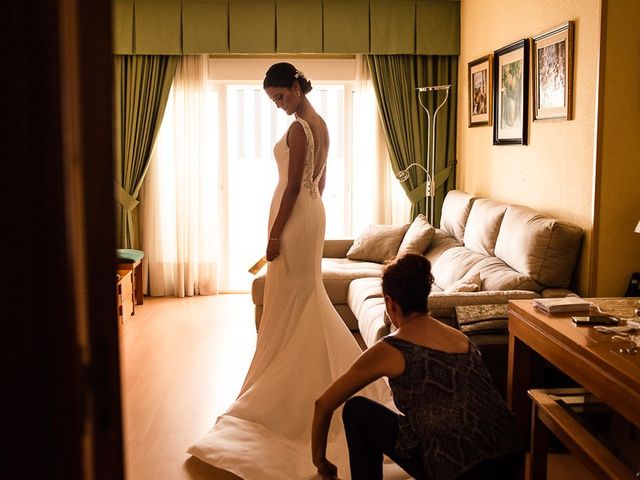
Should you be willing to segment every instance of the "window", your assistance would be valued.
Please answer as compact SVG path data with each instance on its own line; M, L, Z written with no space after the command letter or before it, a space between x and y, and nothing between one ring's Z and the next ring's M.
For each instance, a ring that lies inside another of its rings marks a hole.
M187 158L196 142L213 145L213 151L203 161L216 173L206 185L217 184L217 190L204 206L195 204L191 195L180 211L197 217L188 219L197 231L205 229L220 247L213 262L219 272L220 292L249 291L253 277L246 270L263 255L266 247L268 216L273 192L277 183L277 170L272 150L294 119L275 107L261 88L264 72L281 58L209 58L205 97L195 103L175 98L175 104L181 115L174 115L168 107L155 150L166 150L180 167L187 164ZM356 81L356 70L366 68L361 59L350 58L328 59L297 59L292 62L310 78L313 88L308 96L313 106L326 121L331 141L328 158L326 187L323 196L327 220L325 238L340 238L357 236L369 223L406 223L405 219L394 215L398 208L407 212L406 197L390 172L389 160L383 157L386 148L377 132L378 117L373 89L364 82ZM172 191L171 182L183 184L185 180L201 184L202 178L197 169L185 170L190 179L178 178L171 168L165 168L156 176L150 175L160 198L149 208L162 209L162 198ZM157 241L160 248L171 248L179 229L177 224L175 232L165 231ZM176 134L163 126L183 121ZM209 219L197 214L212 209L217 213ZM171 146L180 143L185 149L178 151ZM202 102L212 105L212 109L202 109ZM157 211L154 218L162 219L163 212ZM190 125L200 125L196 133ZM159 232L157 224L152 231Z
M246 289L252 277L245 270L264 253L267 234L269 208L277 180L277 172L273 155L273 147L286 132L294 118L277 109L258 84L227 83L218 86L226 98L226 118L222 119L227 125L226 168L226 201L228 212L227 250L229 259L227 289L232 290ZM351 137L351 126L346 120L352 117L346 109L351 102L344 99L352 95L352 87L349 83L327 84L318 82L307 97L327 123L331 142L328 159L326 188L323 195L327 217L326 238L339 238L351 235L350 155L345 138Z
M223 242L223 256L227 261L222 281L224 291L247 290L253 277L247 273L247 268L265 253L269 205L278 178L272 151L275 143L284 135L293 119L274 106L262 89L262 79L269 66L279 59L211 59L210 64L211 85L221 99L218 120L221 140L220 144L222 205L226 205L227 234ZM308 97L313 106L326 121L331 141L328 160L326 189L323 195L327 217L326 237L331 239L352 236L351 195L352 114L353 94L353 59L292 61L303 71L314 72L310 77L313 88ZM315 72L322 72L325 78L318 78Z

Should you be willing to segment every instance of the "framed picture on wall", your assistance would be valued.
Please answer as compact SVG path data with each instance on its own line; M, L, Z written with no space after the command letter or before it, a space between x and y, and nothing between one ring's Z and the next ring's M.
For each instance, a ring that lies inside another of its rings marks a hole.
M573 60L574 22L569 21L533 38L532 54L533 58L533 82L534 120L557 119L572 120L573 88Z
M473 61L468 64L468 70L469 120L469 127L488 125L492 125L492 98L493 94L492 83L492 55L490 54Z
M494 52L493 79L494 94L493 117L493 145L527 144L529 75L529 39L521 39Z

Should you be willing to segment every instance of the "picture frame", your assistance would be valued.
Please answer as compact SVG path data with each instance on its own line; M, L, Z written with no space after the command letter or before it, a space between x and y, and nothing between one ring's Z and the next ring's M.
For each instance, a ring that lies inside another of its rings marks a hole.
M574 44L574 21L569 21L551 29L532 38L533 87L533 120L545 120L549 119L568 120L573 119L573 76Z
M493 55L493 145L527 145L528 121L529 79L529 39L525 38L495 51Z
M493 55L490 54L468 63L468 88L469 102L468 107L469 115L469 127L492 125L493 82L492 73L492 67Z

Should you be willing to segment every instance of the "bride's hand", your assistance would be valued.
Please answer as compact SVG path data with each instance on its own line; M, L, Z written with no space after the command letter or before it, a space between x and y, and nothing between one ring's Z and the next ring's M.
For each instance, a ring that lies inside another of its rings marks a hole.
M267 261L272 261L280 255L280 240L275 238L269 238L266 254Z

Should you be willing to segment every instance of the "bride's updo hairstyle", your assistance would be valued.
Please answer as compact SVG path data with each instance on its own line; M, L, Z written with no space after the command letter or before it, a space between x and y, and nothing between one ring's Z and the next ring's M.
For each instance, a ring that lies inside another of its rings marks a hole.
M295 82L298 82L302 93L305 94L309 93L312 89L311 82L305 78L304 74L289 63L281 62L272 65L266 73L263 83L263 89L270 87L280 87L291 88Z
M382 286L383 294L392 298L401 308L405 316L414 313L428 313L428 299L433 281L431 270L431 265L428 259L421 255L415 254L406 254L398 256L386 263L382 275Z

